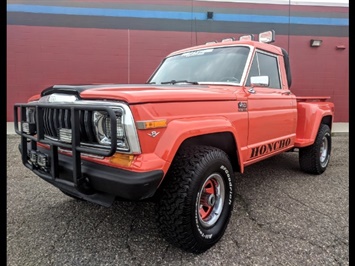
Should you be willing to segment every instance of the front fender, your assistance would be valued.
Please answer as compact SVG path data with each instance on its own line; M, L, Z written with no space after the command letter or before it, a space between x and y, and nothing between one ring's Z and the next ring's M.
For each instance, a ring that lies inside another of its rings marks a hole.
M156 147L155 152L156 155L168 162L171 163L174 157L182 143L187 139L192 137L204 135L213 133L228 132L232 133L234 137L236 143L237 151L236 151L240 167L243 168L242 160L243 162L242 154L240 148L238 144L238 134L235 129L232 125L231 122L224 117L212 117L214 118L206 117L202 118L200 117L198 118L180 119L174 120L169 123L167 128Z

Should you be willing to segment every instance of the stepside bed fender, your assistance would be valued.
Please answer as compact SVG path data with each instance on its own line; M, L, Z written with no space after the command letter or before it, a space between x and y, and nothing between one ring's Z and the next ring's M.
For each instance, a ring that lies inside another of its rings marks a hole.
M166 161L170 164L173 160L178 150L184 142L190 140L195 137L204 136L211 134L220 133L224 133L231 134L234 139L236 149L234 152L237 157L241 172L243 172L243 160L242 155L241 148L238 144L239 137L236 129L232 125L230 121L224 117L198 117L200 118L179 119L169 122L168 126L166 130L159 141L155 149L155 154Z
M323 123L327 124L331 129L334 115L334 104L331 102L299 102L297 107L298 115L297 127L296 134L295 147L304 147L313 144L315 140L320 124Z

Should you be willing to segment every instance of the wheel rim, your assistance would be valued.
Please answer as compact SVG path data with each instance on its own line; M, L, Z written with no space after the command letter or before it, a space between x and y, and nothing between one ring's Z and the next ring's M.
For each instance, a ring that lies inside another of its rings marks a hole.
M324 136L322 140L322 143L320 149L320 162L322 167L325 167L327 165L329 158L328 150L329 148L329 144L327 136Z
M207 178L202 187L197 197L198 215L200 223L205 227L210 227L214 225L217 221L221 214L223 209L225 194L225 186L222 178L219 174L215 173Z

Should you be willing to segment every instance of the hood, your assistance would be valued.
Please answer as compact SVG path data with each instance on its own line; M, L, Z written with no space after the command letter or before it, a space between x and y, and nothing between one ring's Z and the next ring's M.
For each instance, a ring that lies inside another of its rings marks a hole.
M91 84L89 85L56 85L48 88L41 92L41 96L49 95L53 93L59 93L74 94L83 99L102 99L108 99L122 101L132 104L137 103L165 102L188 101L208 101L233 100L236 98L235 94L236 86L224 85L201 85L181 84L169 85L139 84Z

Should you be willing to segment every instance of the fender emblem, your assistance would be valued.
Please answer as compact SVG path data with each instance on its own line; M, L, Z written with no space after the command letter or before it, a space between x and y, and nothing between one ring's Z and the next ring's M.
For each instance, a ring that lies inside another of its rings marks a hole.
M152 132L147 134L152 137L153 137L153 138L157 136L160 132L152 131Z
M238 105L238 111L241 112L247 111L247 102L239 102Z

